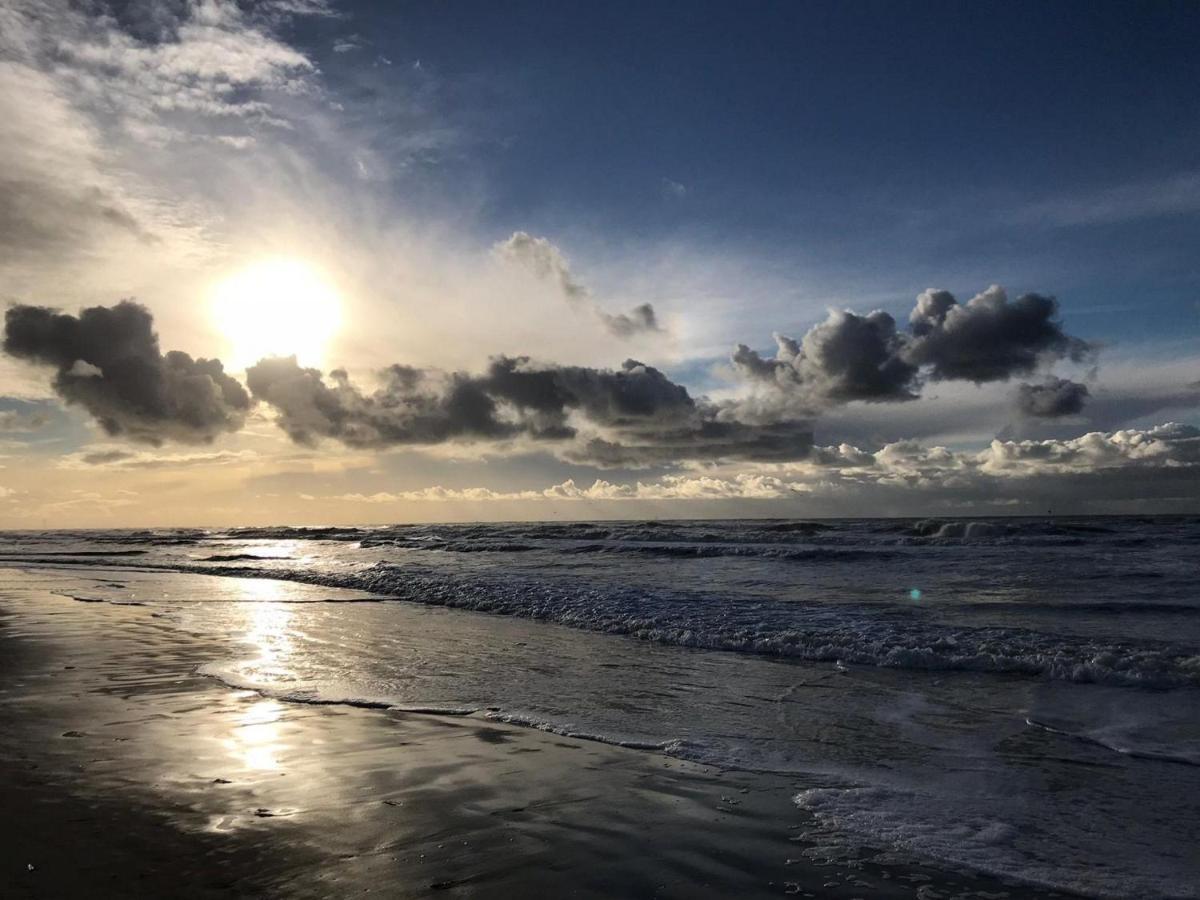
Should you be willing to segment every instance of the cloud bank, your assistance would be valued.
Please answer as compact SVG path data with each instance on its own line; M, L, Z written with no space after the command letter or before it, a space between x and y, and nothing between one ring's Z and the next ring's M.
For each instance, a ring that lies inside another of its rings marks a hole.
M632 358L615 368L564 365L522 356L497 355L479 372L393 364L368 385L342 368L327 372L299 365L294 357L264 359L247 369L245 386L224 372L220 362L160 350L150 314L134 302L84 309L74 316L38 306L16 305L6 313L4 350L22 360L53 368L56 394L87 411L107 434L145 443L203 443L241 428L255 403L295 442L312 447L328 440L357 450L473 444L506 456L547 449L562 462L599 468L684 470L649 482L621 485L601 480L590 488L562 484L535 494L553 499L775 499L869 486L897 491L964 492L976 497L1003 494L998 485L1047 478L1107 477L1120 470L1128 487L1153 476L1164 486L1200 464L1200 431L1183 425L1097 431L1072 439L995 440L983 451L952 450L908 440L814 446L814 424L840 406L861 402L910 406L930 381L998 382L1045 367L1060 359L1085 359L1095 348L1063 330L1054 300L1031 293L1011 302L1000 288L992 288L963 305L943 291L921 294L904 330L885 312L834 311L799 340L777 335L777 353L768 359L739 344L731 358L744 390L719 400L697 395L659 369ZM1090 390L1078 382L1047 375L1042 382L1018 384L1013 395L1024 417L1051 420L1080 414ZM153 468L153 460L110 447L77 457L77 466ZM444 499L490 499L484 494L449 494ZM499 492L494 499L519 499L529 492ZM1003 422L1004 397L998 396L998 425ZM211 464L209 456L186 459Z
M997 503L1040 502L1046 497L1044 479L1052 476L1061 488L1075 478L1094 486L1099 478L1109 487L1122 480L1139 486L1138 477L1166 472L1176 474L1176 484L1200 474L1200 428L1170 423L1149 429L1091 433L1066 441L995 441L982 452L957 452L907 441L891 443L873 452L846 445L815 447L809 460L801 464L765 466L760 470L715 475L687 473L621 485L601 479L582 487L573 478L540 490L499 491L484 487L454 488L435 486L411 491L344 494L326 497L307 495L305 499L374 504L425 502L735 500L776 500L833 496L848 499L854 491L879 488L901 493L939 493L944 500L990 498Z
M780 421L760 424L744 423L727 415L729 408L693 398L684 386L674 383L656 368L631 359L615 370L539 363L527 357L495 357L484 373L445 372L395 365L384 371L380 388L369 393L356 386L344 370L334 370L327 381L320 371L299 366L294 358L266 359L246 371L251 395L277 410L281 427L298 443L309 444L330 437L354 448L438 444L450 441L513 441L571 443L564 455L577 461L636 466L684 460L726 458L803 458L811 445L811 429L806 421Z

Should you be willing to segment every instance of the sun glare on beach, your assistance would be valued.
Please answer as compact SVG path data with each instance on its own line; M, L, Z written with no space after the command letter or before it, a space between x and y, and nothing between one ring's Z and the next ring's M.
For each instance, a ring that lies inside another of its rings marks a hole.
M296 356L301 365L320 366L329 340L341 325L341 300L333 286L314 267L298 259L276 258L253 263L220 282L213 290L211 307L218 329L229 344L227 355L231 370L243 369L268 355Z

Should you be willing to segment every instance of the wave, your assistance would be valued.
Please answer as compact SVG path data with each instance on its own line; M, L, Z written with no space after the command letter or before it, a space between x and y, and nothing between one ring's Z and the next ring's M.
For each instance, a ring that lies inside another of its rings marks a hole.
M651 739L602 733L526 712L506 711L499 707L489 707L412 702L384 696L363 696L357 693L340 693L317 690L281 690L272 688L238 673L234 665L212 663L198 666L197 673L236 690L250 690L264 697L283 702L319 706L339 706L400 712L412 714L459 717L481 715L488 720L572 738L638 750L655 752L695 762L728 765L730 761L714 756L700 743L682 738Z
M1031 836L1041 831L1040 823L1028 821L1028 812L997 803L964 807L960 790L939 793L937 786L914 788L875 785L809 788L794 795L793 803L813 817L813 827L799 836L817 845L807 853L815 858L831 849L865 858L886 849L884 859L895 859L895 853L918 864L931 860L1020 883L1089 897L1118 898L1138 897L1195 898L1194 885L1177 875L1146 867L1145 850L1123 836L1098 834L1084 816L1078 823L1065 816L1056 822L1056 830L1067 833L1059 842L1041 843ZM1104 859L1107 865L1088 865L1088 859ZM1061 846L1071 847L1074 853L1061 853Z
M218 554L200 558L200 561L207 562L261 561L277 561L293 559L294 557L279 555L261 555L249 553L238 553L234 554Z
M802 562L839 562L870 559L881 560L896 557L899 551L885 549L824 547L793 549L776 546L759 546L743 544L638 544L616 543L606 544L594 543L567 548L561 548L560 552L572 554L629 554L687 559L692 558L741 557Z
M944 626L884 615L880 609L780 604L769 612L758 603L716 602L692 591L670 593L513 577L501 580L422 572L384 562L353 573L337 574L228 566L141 566L137 568L247 578L266 578L361 591L377 596L356 602L382 602L380 598L558 623L575 628L690 648L750 653L816 662L928 671L967 671L1129 687L1157 688L1200 687L1200 652L1149 641L1128 641L1117 644L1016 628Z
M326 541L356 541L378 530L358 527L348 527L270 526L260 527L237 528L211 535L210 537L239 540L303 540Z
M366 697L352 694L332 695L314 690L275 690L236 673L229 666L214 663L200 665L196 670L197 674L210 678L236 690L249 690L268 698L284 702L317 706L344 706L367 709L390 710L415 714L450 716L470 716L480 711L479 707L473 707L427 704L409 704L384 697Z
M469 553L490 552L526 552L544 549L532 544L511 542L467 541L442 541L438 539L423 539L379 537L362 540L358 546L365 548L393 547L398 549Z
M1070 738L1109 750L1127 757L1158 762L1200 767L1200 753L1195 754L1179 753L1133 746L1128 743L1120 743L1091 734L1060 728L1032 718L1025 718L1026 725L1049 733Z
M98 557L127 557L145 555L149 551L132 549L120 550L91 551L83 550L58 551L52 550L36 550L36 555L42 557L62 557L66 558L77 557L83 558ZM0 558L6 559L19 558L29 556L29 552L13 551L0 551Z

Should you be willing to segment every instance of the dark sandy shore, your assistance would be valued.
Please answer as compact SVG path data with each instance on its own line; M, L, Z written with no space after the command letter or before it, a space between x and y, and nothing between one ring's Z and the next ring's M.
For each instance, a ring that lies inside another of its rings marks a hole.
M660 897L751 896L950 898L1054 896L963 874L828 855L806 838L807 819L790 801L800 782L781 776L719 771L661 756L505 725L476 716L449 717L337 706L291 704L228 688L194 671L225 651L140 607L78 602L66 597L89 577L63 572L0 570L0 897L212 896L295 896Z

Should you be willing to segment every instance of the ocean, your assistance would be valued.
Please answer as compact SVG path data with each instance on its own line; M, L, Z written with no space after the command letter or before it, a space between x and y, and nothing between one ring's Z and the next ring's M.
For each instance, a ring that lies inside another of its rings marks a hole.
M22 532L0 534L0 562L13 566L86 569L101 580L85 601L147 605L169 627L228 638L229 656L204 663L201 672L235 687L296 703L348 703L493 718L565 735L635 747L722 768L792 774L808 853L843 859L870 852L960 867L1030 883L1104 896L1200 897L1200 517L603 522ZM141 590L139 571L209 573L212 590L169 595ZM286 603L280 581L346 589L336 599Z

